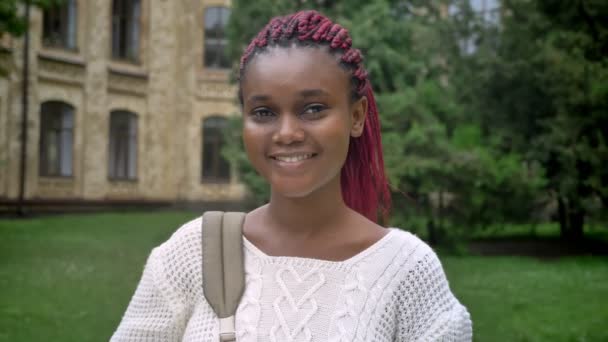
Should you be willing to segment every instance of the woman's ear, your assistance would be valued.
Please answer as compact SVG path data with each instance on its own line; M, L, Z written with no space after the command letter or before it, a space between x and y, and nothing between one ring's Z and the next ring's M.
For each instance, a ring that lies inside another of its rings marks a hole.
M351 137L360 137L363 132L365 120L367 115L368 107L368 102L367 97L363 96L361 98L355 101L351 107Z

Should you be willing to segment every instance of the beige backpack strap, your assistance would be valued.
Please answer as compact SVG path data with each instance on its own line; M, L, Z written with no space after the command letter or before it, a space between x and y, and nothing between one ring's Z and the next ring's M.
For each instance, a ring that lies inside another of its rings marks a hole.
M213 211L204 213L202 221L203 281L204 295L220 320L220 342L236 341L234 317L244 289L245 283L242 228L246 213L234 212L221 212Z

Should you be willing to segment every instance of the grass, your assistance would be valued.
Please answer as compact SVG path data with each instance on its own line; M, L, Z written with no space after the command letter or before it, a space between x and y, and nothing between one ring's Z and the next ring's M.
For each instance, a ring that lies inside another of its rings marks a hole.
M608 332L606 325L608 318L608 257L571 257L549 261L519 257L472 257L462 256L442 258L450 284L457 297L468 307L473 320L475 341L608 341Z
M0 341L107 341L116 327L141 275L144 263L152 247L167 239L176 227L197 214L185 213L161 213L153 214L132 213L122 214L69 215L23 220L0 220Z
M168 238L177 227L198 214L182 212L164 212L160 213L138 213L71 215L18 220L0 220L0 341L107 341L116 327L137 284L146 258L152 248ZM573 257L544 261L528 258L505 257L443 256L442 260L452 288L458 297L468 308L473 318L475 341L608 341L608 332L604 324L608 321L608 257Z

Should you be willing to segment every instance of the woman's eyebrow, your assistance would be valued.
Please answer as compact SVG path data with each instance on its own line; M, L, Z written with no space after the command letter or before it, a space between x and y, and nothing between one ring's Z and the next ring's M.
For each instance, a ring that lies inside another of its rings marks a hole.
M324 90L320 89L306 89L299 92L300 97L304 98L311 97L315 97L322 96L326 97L330 94ZM249 103L263 102L270 101L272 97L269 95L260 94L262 95L253 95L248 98L247 101Z
M325 96L329 96L329 93L321 89L308 89L300 91L300 95L302 97L308 97Z
M267 95L251 95L247 100L247 102L262 102L269 101L271 98L271 96Z

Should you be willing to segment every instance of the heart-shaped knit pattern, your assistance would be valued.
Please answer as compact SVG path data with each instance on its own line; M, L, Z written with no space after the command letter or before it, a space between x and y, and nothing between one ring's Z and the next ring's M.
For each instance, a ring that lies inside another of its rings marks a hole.
M273 303L274 310L278 319L276 324L271 328L270 335L272 341L312 341L312 334L307 325L311 318L318 311L318 305L314 297L319 288L325 284L326 279L323 273L317 268L312 269L303 274L299 274L293 266L277 270L275 280L282 293ZM290 288L299 290L297 292L290 290Z

